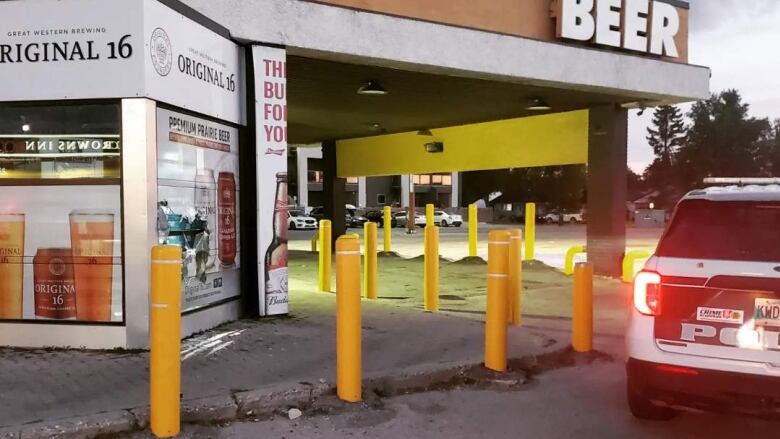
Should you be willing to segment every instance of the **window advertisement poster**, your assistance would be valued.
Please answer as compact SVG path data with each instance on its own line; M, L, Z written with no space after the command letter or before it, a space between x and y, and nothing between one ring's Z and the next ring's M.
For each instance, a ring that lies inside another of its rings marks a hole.
M123 322L120 169L121 141L119 133L119 107L113 104L73 105L66 106L13 104L0 107L0 320L35 320L97 322Z
M230 126L186 114L158 108L157 113L158 174L158 215L157 224L159 243L182 246L183 264L182 311L186 312L240 296L239 259L239 219L238 130Z
M287 114L286 91L286 53L284 49L261 46L253 46L253 58L255 74L256 128L257 135L256 144L257 194L258 271L260 290L260 315L272 315L288 313L287 233L288 197L287 184Z

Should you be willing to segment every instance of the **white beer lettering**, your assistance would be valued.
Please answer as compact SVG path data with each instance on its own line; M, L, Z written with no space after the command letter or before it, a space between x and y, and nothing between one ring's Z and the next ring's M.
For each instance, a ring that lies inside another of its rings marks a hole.
M597 44L640 52L677 58L679 54L675 38L680 30L680 16L676 7L665 2L645 0L559 0L560 8L558 12L557 34L561 38L579 41L592 41Z

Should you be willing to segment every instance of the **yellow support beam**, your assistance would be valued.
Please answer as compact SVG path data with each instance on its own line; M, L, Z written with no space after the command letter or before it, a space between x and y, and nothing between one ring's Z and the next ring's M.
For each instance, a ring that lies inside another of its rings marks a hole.
M444 152L434 154L428 153L423 146L429 140L423 139L415 132L410 132L337 141L337 166L339 177L373 176L500 169L558 165L583 164L587 162L588 137L588 110L576 111L433 129L433 140L444 143Z

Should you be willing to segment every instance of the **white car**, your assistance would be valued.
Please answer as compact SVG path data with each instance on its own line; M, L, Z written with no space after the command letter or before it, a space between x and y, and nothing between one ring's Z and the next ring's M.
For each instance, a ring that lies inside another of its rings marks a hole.
M309 230L318 228L318 224L316 219L307 215L301 211L296 211L292 210L288 212L288 230Z
M627 392L629 408L636 417L647 419L669 419L681 408L708 409L734 409L750 412L780 414L780 184L716 187L690 192L680 201L655 253L635 278L632 310L627 336Z
M563 213L563 222L568 223L574 224L583 222L583 215L581 211L576 213ZM561 218L561 213L549 213L542 217L543 221L548 224L555 224L560 222Z
M441 227L447 227L452 226L459 227L462 225L463 221L461 216L456 214L449 214L443 211L434 211L434 224ZM415 220L415 225L424 227L427 222L426 215L416 215Z

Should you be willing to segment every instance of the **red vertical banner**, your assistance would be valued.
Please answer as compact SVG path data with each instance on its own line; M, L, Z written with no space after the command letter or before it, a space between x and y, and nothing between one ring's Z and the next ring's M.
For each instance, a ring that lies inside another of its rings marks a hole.
M286 314L288 310L287 240L287 211L288 207L287 184L287 112L286 89L286 53L284 49L261 46L252 46L255 76L256 150L257 186L258 275L260 298L260 315L271 315Z

